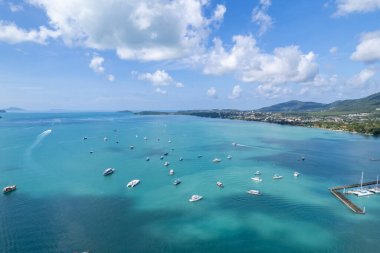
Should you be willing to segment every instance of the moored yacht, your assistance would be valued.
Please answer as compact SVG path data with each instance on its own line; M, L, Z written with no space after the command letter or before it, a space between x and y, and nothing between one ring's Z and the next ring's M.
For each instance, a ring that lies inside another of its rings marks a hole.
M284 177L278 174L274 174L273 179L281 179Z
M224 188L224 186L222 182L218 181L216 184L218 187L223 188Z
M115 172L115 169L113 168L108 168L104 170L103 175L106 176L110 175Z
M256 176L257 177L252 177L251 179L256 182L262 182L262 179L260 177Z
M16 190L16 185L10 185L12 186L7 186L3 188L3 193L8 193L13 191Z
M293 173L294 177L298 177L300 174L300 173L296 171Z
M105 142L109 140L108 139L107 137L103 137L105 138L103 139Z
M177 179L173 181L174 186L175 185L179 185L181 182L181 180L179 179Z
M232 159L232 157L233 156L229 155L228 154L227 159L231 160L229 159Z
M364 174L362 170L360 189L352 191L352 193L359 197L367 196L372 195L375 193L363 188L363 178Z
M150 157L146 157L146 161L150 161Z
M261 192L257 190L248 190L247 193L253 195L261 195Z
M214 163L218 163L221 162L221 159L217 158L215 158L211 161Z
M132 145L131 144L130 149L134 149L134 146Z
M169 166L170 164L167 160L164 164L164 166Z
M169 170L169 175L174 175L174 170L172 169Z
M132 188L136 186L136 185L140 183L140 180L139 179L135 179L131 181L127 184L127 187Z
M255 173L256 176L260 176L262 174L258 169Z
M183 157L181 157L180 156L179 161L183 161Z
M204 196L196 195L192 195L190 199L189 198L189 202L193 202L198 201L204 198L202 197Z

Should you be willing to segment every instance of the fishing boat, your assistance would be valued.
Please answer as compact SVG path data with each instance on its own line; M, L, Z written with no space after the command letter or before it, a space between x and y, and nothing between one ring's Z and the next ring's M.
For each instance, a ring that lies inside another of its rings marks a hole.
M127 184L127 187L132 188L139 184L140 182L140 180L139 179L135 179L131 181Z
M278 174L274 174L273 179L281 179L284 177Z
M107 176L112 174L116 171L115 170L114 168L109 168L105 169L105 171L103 173L104 176Z
M248 190L247 193L253 195L261 195L261 192L257 190Z
M7 186L3 188L3 193L8 193L13 191L16 190L16 185L10 185L12 186Z
M200 200L203 199L203 196L197 195L192 195L190 199L189 198L189 202L195 202Z

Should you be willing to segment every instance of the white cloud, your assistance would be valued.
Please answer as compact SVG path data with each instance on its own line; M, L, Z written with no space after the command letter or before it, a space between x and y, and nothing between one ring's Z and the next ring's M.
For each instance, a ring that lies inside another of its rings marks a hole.
M178 81L175 85L176 88L184 88L184 87L183 83L179 82Z
M304 55L297 46L292 46L275 48L272 54L263 53L256 43L255 39L251 36L246 36L238 35L233 37L234 46L229 51L225 49L219 39L214 39L214 46L204 57L205 64L204 73L207 74L220 75L229 72L235 72L238 79L244 82L273 83L285 83L292 82L299 83L313 80L318 72L318 66L315 60L316 56L312 51Z
M376 73L373 69L366 68L361 71L356 75L350 79L348 80L348 84L352 85L353 86L362 86L366 84Z
M99 73L104 73L104 69L105 70L103 66L104 60L104 58L99 56L93 56L93 57L90 62L89 66L94 72Z
M254 9L252 15L252 21L256 23L259 27L259 31L258 33L260 36L264 34L267 30L271 28L273 24L273 20L272 19L267 13L268 10L271 5L271 0L260 0L260 4L256 7Z
M19 4L10 3L8 4L9 6L9 10L10 8L11 12L19 12L23 10L23 6Z
M342 16L347 15L353 13L365 13L380 10L380 0L336 0L337 12L333 15L338 16Z
M369 63L373 62L380 61L380 30L375 31L366 33L363 34L360 39L360 43L356 46L356 48L355 52L351 55L351 59L359 61L361 61Z
M336 54L338 50L338 48L337 47L333 47L329 49L329 52L332 54Z
M167 91L162 89L158 87L158 88L155 89L155 92L160 94L163 95L167 95Z
M229 99L236 99L241 97L241 94L243 90L242 89L240 86L241 85L235 85L233 88L231 95L230 94Z
M123 59L135 59L145 61L172 59L191 55L204 49L210 30L210 26L216 22L220 22L223 17L225 10L224 6L218 5L210 20L204 16L204 8L208 4L207 0L126 0L99 0L95 1L91 0L27 0L32 4L43 9L49 19L49 24L62 34L63 41L69 45L77 45L100 50L115 50L119 57Z
M60 31L54 31L49 29L44 26L40 26L38 30L35 29L27 30L20 28L13 23L5 22L0 19L0 40L8 43L13 44L25 42L32 42L41 44L45 44L49 38L56 38L60 36Z
M211 97L212 98L217 98L217 92L215 88L216 87L210 87L207 91L207 96Z
M152 73L143 73L138 75L137 77L139 80L148 81L157 86L166 86L173 82L173 78L164 70L158 70Z
M269 83L265 83L267 84L263 84L259 85L256 89L256 92L261 96L267 97L270 98L275 98L282 97L285 95L291 94L292 92L292 90L290 88L286 87L281 87L277 85Z
M113 82L115 81L115 76L111 74L110 73L107 77L108 81Z

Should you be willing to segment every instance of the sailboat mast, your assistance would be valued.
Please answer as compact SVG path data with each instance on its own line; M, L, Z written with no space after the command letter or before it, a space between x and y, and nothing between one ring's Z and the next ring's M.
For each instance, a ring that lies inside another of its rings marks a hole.
M361 189L362 191L363 178L363 172L362 170L361 183Z

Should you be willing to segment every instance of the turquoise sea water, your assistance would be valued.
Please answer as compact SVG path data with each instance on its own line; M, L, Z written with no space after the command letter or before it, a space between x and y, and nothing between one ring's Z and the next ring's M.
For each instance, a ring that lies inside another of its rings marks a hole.
M380 139L346 133L271 124L180 116L135 116L131 114L105 113L24 114L3 114L0 120L0 187L16 183L18 189L10 194L0 196L0 252L79 252L87 250L94 252L343 252L377 252L380 241L380 195L353 199L360 207L365 206L367 214L355 215L329 193L328 187L359 182L362 170L367 181L375 180L380 171L380 163L369 158L380 158ZM261 183L255 183L250 179L259 168L263 174ZM136 188L127 189L126 184L135 177L142 181ZM114 167L117 171L112 175L105 178L102 174L106 167ZM204 196L203 200L193 203L187 201L193 193ZM246 193L250 188L263 191L263 196L253 196ZM272 179L274 172L283 175L284 179L276 181ZM183 183L175 187L171 182L179 177ZM220 180L225 185L225 189L218 188L215 183ZM211 162L214 157L222 158L222 162L215 164ZM293 177L294 169L302 173L298 179ZM170 167L176 171L174 176L167 175ZM159 158L166 152L170 153L163 161ZM169 169L163 165L164 161L170 161ZM234 147L233 142L244 145ZM229 161L226 155L233 155ZM303 155L306 161L299 161ZM132 151L130 145L136 146Z

